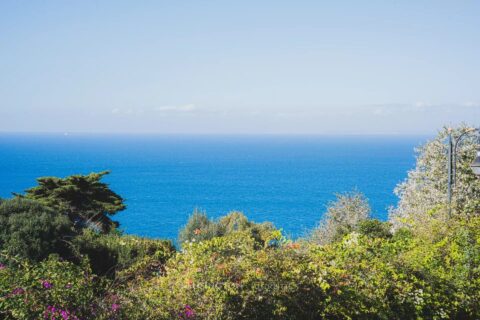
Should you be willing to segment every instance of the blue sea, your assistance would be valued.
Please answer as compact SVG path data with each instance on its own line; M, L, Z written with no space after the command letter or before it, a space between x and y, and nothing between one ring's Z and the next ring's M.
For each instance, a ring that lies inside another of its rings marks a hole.
M414 148L427 140L425 136L290 136L276 135L251 136L159 135L13 134L0 134L0 197L10 197L12 192L19 193L36 184L36 176L64 176L106 170L112 171L105 179L112 189L125 198L128 208L115 216L125 233L158 238L176 239L178 232L195 208L203 209L210 217L218 217L237 209L256 222L271 221L287 235L293 237L302 236L317 224L330 201L335 200L335 194L356 189L364 193L370 201L374 218L387 219L387 207L397 204L393 190L415 164Z

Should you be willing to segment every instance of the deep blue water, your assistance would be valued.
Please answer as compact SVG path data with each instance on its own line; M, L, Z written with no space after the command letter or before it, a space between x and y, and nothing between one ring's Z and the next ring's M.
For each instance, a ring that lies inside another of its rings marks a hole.
M62 176L109 169L112 173L105 179L114 191L125 197L128 208L115 216L125 232L149 237L176 238L178 229L183 225L195 207L205 210L212 217L223 215L232 210L241 210L253 221L271 221L292 237L301 236L320 220L328 202L334 199L334 194L356 188L369 198L375 218L387 219L387 206L395 204L397 200L393 193L394 186L406 177L406 173L414 164L414 147L425 141L427 137L409 136L350 136L338 137L316 136L194 136L120 135L0 134L0 197L9 197L11 192L20 192L36 184L35 178L41 176Z

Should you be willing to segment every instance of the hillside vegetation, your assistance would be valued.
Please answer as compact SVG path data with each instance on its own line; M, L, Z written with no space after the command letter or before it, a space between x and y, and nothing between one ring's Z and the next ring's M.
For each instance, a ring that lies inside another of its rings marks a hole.
M61 178L49 177L38 179L39 185L9 199L0 200L0 319L379 319L480 319L480 180L475 177L468 166L475 155L475 140L467 139L459 148L457 183L454 190L452 214L448 214L446 157L444 141L446 130L442 130L437 137L417 150L417 165L396 189L400 200L398 206L391 209L389 222L371 219L369 201L358 191L339 194L309 236L294 240L286 238L272 223L255 223L239 212L231 212L217 220L210 219L204 212L195 211L179 234L178 249L170 241L144 238L122 234L113 218L115 213L125 208L123 199L100 180L107 172ZM457 136L466 128L460 127L453 132Z

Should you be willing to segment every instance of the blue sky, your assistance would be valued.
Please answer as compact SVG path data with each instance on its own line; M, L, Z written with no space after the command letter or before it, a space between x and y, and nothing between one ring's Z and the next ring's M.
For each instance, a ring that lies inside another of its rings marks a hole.
M238 133L293 133L368 134L389 133L430 134L444 124L450 125L464 121L480 125L480 1L137 1L4 1L0 1L0 131L77 132Z

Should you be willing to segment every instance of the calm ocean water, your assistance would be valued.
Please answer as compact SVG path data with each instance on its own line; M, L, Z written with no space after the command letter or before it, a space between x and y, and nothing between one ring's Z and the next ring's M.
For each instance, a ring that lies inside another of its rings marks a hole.
M64 176L108 169L112 172L106 179L112 189L125 198L129 208L115 216L127 234L176 239L178 229L183 225L195 207L205 210L212 217L223 215L232 210L241 210L253 221L271 221L292 237L301 236L320 220L328 202L334 199L334 193L357 189L365 193L372 205L374 217L387 219L387 207L395 204L397 200L393 193L394 186L406 177L407 170L414 165L414 147L425 141L427 137L411 136L345 136L341 137L311 136L203 136L109 135L0 134L0 197L9 197L12 192L20 192L35 184L35 178L41 176Z

